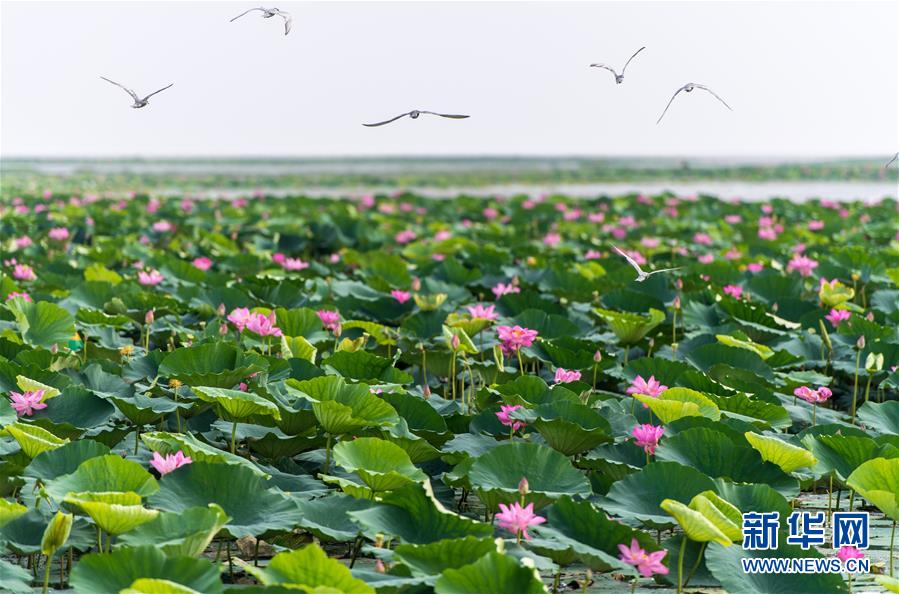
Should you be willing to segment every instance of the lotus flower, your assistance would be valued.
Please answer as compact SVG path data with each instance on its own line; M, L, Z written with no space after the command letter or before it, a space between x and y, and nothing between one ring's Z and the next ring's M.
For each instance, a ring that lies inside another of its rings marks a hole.
M404 230L399 232L395 235L394 240L399 244L405 244L415 240L417 236L415 232L411 230Z
M212 260L206 257L199 257L193 260L192 265L196 268L202 271L206 271L210 269L213 264Z
M268 317L260 313L251 314L246 324L246 329L260 336L282 336L281 330L275 326L276 320L275 313L271 312Z
M643 448L646 453L650 455L654 454L656 448L664 432L664 427L660 426L655 426L651 424L641 424L636 426L632 429L631 434L635 439L636 445Z
M727 285L723 287L723 292L728 295L736 299L740 299L742 295L743 291L742 287L738 285Z
M251 314L248 308L236 308L229 314L227 318L236 328L240 332L246 328L251 318Z
M818 262L805 256L799 255L795 255L788 263L786 268L787 272L797 271L803 277L811 276L814 269L818 267Z
M391 291L391 296L402 305L411 299L411 293L401 290L395 289Z
M538 335L538 331L516 325L514 326L497 326L497 333L504 349L509 352L517 351L523 347L530 347Z
M10 391L11 405L16 412L18 416L31 416L35 410L39 410L47 408L47 404L43 402L44 392L43 388L32 391L26 391L22 393Z
M582 375L580 371L574 370L566 370L563 368L557 368L555 372L554 381L557 383L567 383L577 381L581 379Z
M179 450L174 454L168 454L164 457L157 452L154 452L150 464L162 476L167 474L182 466L192 463L192 459Z
M298 271L303 270L309 267L311 265L309 263L304 261L300 258L284 258L280 263L282 267L286 270L291 271Z
M150 286L154 286L159 284L165 280L165 277L157 270L154 269L149 271L142 271L138 272L138 281L141 285Z
M495 305L492 304L488 305L477 304L475 305L466 307L472 318L493 321L498 318L498 313L495 312Z
M23 264L15 264L13 272L13 277L18 280L31 281L36 280L37 277L33 270L30 266Z
M504 283L499 283L491 289L497 299L504 295L509 294L520 293L521 289L513 283L503 284Z
M27 302L32 302L33 300L27 292L17 292L13 291L13 292L8 293L5 300L9 301L16 298L20 298Z
M844 563L850 559L861 559L865 557L864 552L860 550L853 546L842 546L837 553L836 556Z
M656 574L666 575L670 572L667 567L663 565L661 561L667 555L667 550L658 551L647 554L645 550L639 546L637 539L633 538L629 547L622 544L617 545L620 552L619 558L620 560L637 568L640 573L645 577L650 577Z
M830 313L824 316L832 325L835 329L839 327L840 323L847 320L851 317L851 313L847 310L839 309L831 309Z
M513 419L508 415L517 410L523 408L521 405L501 405L501 410L495 413L497 417L503 425L510 427L514 432L526 426L525 422Z
M522 507L518 501L508 506L504 504L499 504L501 512L496 514L495 518L499 527L522 536L526 539L530 539L528 532L529 527L543 524L547 519L533 513L533 503L529 503L526 507Z
M316 312L325 329L332 331L335 335L340 333L340 315L338 311L325 310L323 309Z
M48 233L48 237L53 240L58 241L64 241L68 239L70 235L69 230L64 227L56 227L51 229Z
M815 391L807 386L802 386L794 389L794 395L810 403L814 404L824 402L832 396L832 391L826 387L820 387Z
M554 247L561 243L562 239L560 234L554 232L550 232L545 235L543 239L543 244L550 247Z
M172 231L175 227L169 221L165 220L161 220L156 222L152 226L153 230L158 233L164 233Z

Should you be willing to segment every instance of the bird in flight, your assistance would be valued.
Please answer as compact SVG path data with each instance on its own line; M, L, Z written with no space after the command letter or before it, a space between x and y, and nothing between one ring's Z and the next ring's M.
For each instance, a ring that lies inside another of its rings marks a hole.
M174 83L168 85L142 98L139 97L133 90L129 89L118 83L102 76L100 77L102 79L125 90L133 99L134 103L130 106L133 108L142 108L148 105L148 99L154 95L163 91L171 87Z
M642 51L645 49L645 46L637 50L628 60L622 69L621 74L617 73L614 68L602 63L595 63L590 65L590 67L594 67L603 68L608 70L614 74L615 80L617 84L621 84L623 82L626 69L631 61Z
M642 282L646 280L651 276L659 273L668 272L680 269L680 267L661 269L648 272L643 271L637 262L625 252L613 245L613 249L629 263L637 272L637 276L634 282Z
M292 23L292 18L289 13L282 11L277 8L270 8L258 7L256 8L252 8L231 19L229 22L232 22L240 18L253 11L262 11L262 18L271 18L275 16L278 16L284 19L285 31L285 36L290 32Z
M897 161L898 159L899 161L899 152L897 152L892 158L884 167L884 168L888 168L892 163Z
M401 114L395 117L381 122L369 124L363 124L364 126L371 127L375 127L385 125L407 116L408 116L412 119L417 119L420 115L425 114L433 115L453 119L464 119L471 116L466 115L446 114L429 111L419 110L413 110L409 112Z
M691 92L695 89L701 89L707 91L724 104L729 110L733 111L731 107L719 96L716 93L706 86L694 83L687 83L681 87L675 92L662 114L657 121L657 125L667 112L670 106L674 100L681 91Z

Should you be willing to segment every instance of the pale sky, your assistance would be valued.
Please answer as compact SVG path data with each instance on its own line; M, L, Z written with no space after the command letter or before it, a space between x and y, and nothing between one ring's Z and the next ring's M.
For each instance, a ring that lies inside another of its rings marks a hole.
M0 75L0 152L3 156L430 155L457 154L701 155L810 157L890 155L899 147L899 2L484 2L283 2L276 5L294 15L293 32L284 37L281 19L263 19L253 13L231 24L228 19L257 3L247 2L2 2L2 69ZM371 129L362 126L415 108L472 115L461 121L422 117ZM680 95L660 125L655 123L675 89L688 81L709 85L734 108L732 113L703 91ZM127 94L100 79L101 74L145 94L174 81L172 88L152 98L149 107L132 110ZM616 85L610 72L587 66L596 61L620 67L641 45L648 47L630 64L624 84Z

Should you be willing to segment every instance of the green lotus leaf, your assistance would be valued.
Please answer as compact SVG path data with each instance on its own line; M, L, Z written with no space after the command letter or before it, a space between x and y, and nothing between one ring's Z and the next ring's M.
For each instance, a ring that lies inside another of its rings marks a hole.
M168 556L176 556L199 557L204 552L218 532L225 526L230 519L220 506L214 503L204 507L189 508L179 513L162 512L152 520L119 537L118 544L133 547L151 545L160 549Z
M888 592L895 593L899 593L899 578L896 578L884 575L876 575L874 579L877 583L879 585L885 588Z
M298 525L316 535L319 539L344 542L355 539L360 530L348 513L368 509L375 504L365 498L359 498L339 493L335 493L326 497L309 500L303 500L296 502L301 515Z
M6 305L15 318L20 335L26 344L37 347L49 348L55 345L66 345L69 339L75 334L76 330L73 316L63 308L53 303L46 301L30 302L20 299L9 301Z
M31 572L22 567L0 559L0 591L12 594L33 594L34 590L31 586L32 576Z
M606 419L594 409L576 402L562 400L544 404L537 407L534 412L537 418L530 423L552 448L567 456L571 456L591 449L605 442L612 440L611 427Z
M274 403L250 392L204 386L194 386L193 391L200 400L214 404L226 413L229 418L234 420L245 419L255 415L264 416L270 416L276 419L280 419L280 411Z
M277 327L282 331L283 335L291 337L301 337L309 339L322 330L322 324L315 311L309 308L298 308L294 309L278 308L275 310Z
M0 498L0 527L3 526L27 512L28 508L15 502Z
M196 590L165 579L149 578L141 578L137 580L128 588L121 590L119 594L203 594Z
M138 580L143 579L170 580L182 587L187 587L204 594L221 594L223 589L218 569L207 560L187 557L168 557L161 551L150 545L132 548L122 548L106 554L89 554L81 558L72 571L71 576L71 584L76 591L94 594L117 594L130 587Z
M652 526L671 526L672 522L661 507L662 500L671 499L687 504L697 494L710 490L715 490L715 484L708 476L696 469L673 462L654 462L647 465L640 471L626 476L612 485L606 498L600 505L606 511L624 517L637 519Z
M724 546L732 546L732 541L718 527L703 514L678 501L665 498L659 506L675 518L688 538L697 542L716 542Z
M647 395L637 394L633 395L636 399L646 405L666 424L688 416L703 416L715 420L720 419L721 412L713 400L701 392L685 388L671 388L664 391L656 398Z
M638 343L652 330L665 320L665 313L654 308L650 308L648 315L620 312L598 308L596 312L609 326L622 344L631 345Z
M458 349L464 353L472 354L476 354L480 351L474 344L470 337L462 327L452 327L445 325L443 327L443 336L448 348L452 349L452 342L455 337L459 340L459 345Z
M785 496L768 485L758 484L736 484L729 481L719 479L715 481L717 492L722 498L731 503L742 512L769 512L776 511L780 513L782 523L790 515L792 508Z
M302 359L314 364L316 359L317 351L316 347L310 343L307 339L301 336L294 337L286 336L281 336L281 351L286 357Z
M413 483L394 491L387 492L379 496L377 504L370 508L358 511L349 512L349 516L364 528L367 535L373 539L377 534L392 535L407 543L424 544L445 539L463 538L467 536L482 537L493 535L492 525L472 520L447 510L443 506L434 496L429 481L423 484Z
M140 525L153 520L161 512L142 507L141 503L142 499L139 494L132 492L89 492L85 493L71 493L65 496L62 502L76 507L87 513L102 530L111 535L118 535L129 531Z
M733 541L742 541L742 513L738 508L722 498L713 491L707 491L697 495L691 500L689 507L701 514L721 531L726 536Z
M388 441L376 438L363 437L350 441L342 441L333 448L334 461L348 471L357 473L362 481L374 491L385 491L399 488L411 482L419 482L428 479L426 474L413 465L409 457L403 449Z
M176 402L166 397L160 396L151 398L141 394L137 393L127 397L122 397L111 395L103 396L108 400L130 421L137 426L141 426L155 423L174 411L179 409L184 410L190 409L193 403L185 402Z
M407 384L413 382L413 377L407 373L395 368L391 359L375 355L366 351L359 350L352 352L344 350L335 353L320 363L323 368L330 367L342 376L359 381L370 381L400 384Z
M899 434L899 401L889 400L882 403L877 403L872 400L861 405L857 412L859 422L866 427L874 430L882 434Z
M715 337L720 343L726 346L745 349L754 353L764 360L769 358L774 355L774 350L762 344L760 344L748 339L743 340L729 335L723 335L719 334Z
M79 465L74 472L57 477L47 483L46 490L54 499L61 500L69 493L94 492L133 492L143 497L151 494L159 490L159 485L152 475L139 464L133 461L124 459L119 455L110 454L88 459Z
M499 503L510 503L519 499L518 486L522 478L527 478L529 485L528 501L532 501L539 509L564 495L588 497L592 494L589 482L583 474L573 467L570 460L562 454L550 448L537 444L516 442L500 445L477 458L467 473L470 483L478 492L480 497L490 509L496 509Z
M726 547L711 542L706 549L706 566L714 577L719 580L723 589L728 592L744 594L845 594L848 590L841 574L821 573L744 573L742 563L743 558L823 558L815 548L804 550L799 545L790 545L786 543L786 532L780 532L778 536L778 548L771 550L747 551L738 546Z
M790 444L776 437L746 431L745 436L750 445L760 453L763 459L778 465L783 471L788 473L803 468L814 466L817 461L812 453L807 449Z
M48 557L50 557L65 544L70 535L74 519L73 515L57 511L49 523L43 534L41 542L41 553Z
M331 559L317 544L311 544L300 549L275 555L263 569L246 563L242 564L245 570L265 585L283 585L305 589L314 592L324 592L328 590L314 590L323 587L344 594L375 594L375 590L363 581L353 577L349 569L337 560Z
M626 564L620 560L617 545L621 544L630 545L632 539L636 538L642 548L649 552L659 550L659 546L647 533L636 530L622 523L612 520L602 511L587 501L576 501L568 497L562 497L549 507L546 513L547 522L531 529L536 536L529 541L529 546L539 551L572 551L581 562L594 571L604 572L615 571L635 575L633 567Z
M506 592L520 594L544 594L548 592L539 578L539 573L532 567L525 567L515 558L492 551L476 562L457 569L450 568L444 571L434 585L434 594L477 594Z
M266 486L262 477L243 466L234 466L204 462L194 462L166 475L160 480L160 489L149 500L153 506L169 512L182 513L191 508L217 504L230 518L224 529L235 538L260 535L270 530L288 530L294 527L299 520L296 504L281 493Z
M847 485L876 506L886 515L894 521L899 521L899 467L899 458L876 458L863 463L857 467L847 479Z
M497 544L490 538L478 538L469 536L464 538L452 539L446 539L426 544L400 544L394 550L395 558L409 568L414 575L430 576L439 574L447 568L458 568L475 562L486 554L497 550Z
M16 382L20 390L25 391L29 391L44 390L43 396L41 402L45 402L61 394L60 390L56 388L40 382L28 378L22 375L16 375Z
M311 400L314 414L324 430L334 436L359 430L366 427L382 427L396 423L398 419L396 412L391 406L371 393L366 385L347 385L342 378L334 376L325 376L303 381L288 380L287 384Z
M207 386L221 388L231 388L250 375L267 369L268 365L264 358L254 353L243 351L231 344L223 342L215 342L177 349L166 355L159 366L158 372L160 376L179 380L188 386Z
M822 474L833 472L837 479L844 483L854 470L863 463L878 456L880 449L879 444L869 437L863 437L848 435L822 435L807 435L800 440L812 453L819 463L812 469Z
M140 437L150 450L158 452L163 455L172 454L180 450L195 462L200 461L211 462L243 467L262 477L268 477L268 474L263 471L249 460L226 451L218 449L199 440L191 434L182 434L163 432L144 432Z
M18 443L24 454L30 458L33 459L40 454L57 448L68 443L70 439L61 439L49 431L41 427L34 425L17 422L4 427L4 431L13 437Z

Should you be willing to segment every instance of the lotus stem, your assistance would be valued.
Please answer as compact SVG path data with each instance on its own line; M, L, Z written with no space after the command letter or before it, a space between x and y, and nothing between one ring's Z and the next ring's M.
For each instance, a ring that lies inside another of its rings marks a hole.
M816 424L816 418L817 404L815 403L813 403L813 416L812 425L815 426Z
M861 358L861 349L857 349L857 353L855 369L854 382L851 410L851 424L855 425L856 406L857 402L858 386L859 370Z
M525 374L521 355L520 348L516 349L516 353L519 365L520 373L522 376Z
M46 557L42 594L47 594L49 585L50 575L51 562L51 558L48 554Z
M426 352L423 343L421 347L422 363L422 384L427 386L428 382L427 375L427 369Z
M832 514L832 497L833 477L832 473L829 478L828 495L828 504L827 523L828 528L830 525Z
M693 577L699 566L701 562L707 543L703 542L700 549L698 556L692 567L690 572L684 582L684 587L688 586L687 585Z
M623 364L625 367L628 363L629 353L629 347L625 345L624 350L623 360Z
M681 542L678 560L677 594L682 594L684 585L683 578L682 580L683 572L683 567L684 555L687 543L688 538L684 535Z
M890 551L889 574L891 578L893 575L893 568L894 546L894 540L896 528L896 523L895 519L892 523L890 542Z
M456 383L457 380L456 375L456 360L457 356L456 351L453 351L451 362L451 367L450 371L451 375L450 379L452 387L452 400L455 401L456 399L456 392L457 388Z
M135 443L134 456L138 455L139 451L139 432L140 428L139 426L135 426Z
M332 435L328 432L326 439L326 445L325 460L323 470L326 474L329 471L331 459Z
M871 383L873 378L873 377L869 372L868 378L866 384L864 399L864 403L867 403L869 399L869 395Z
M237 425L237 421L233 421L232 426L230 445L230 450L232 454L236 454L236 439Z

